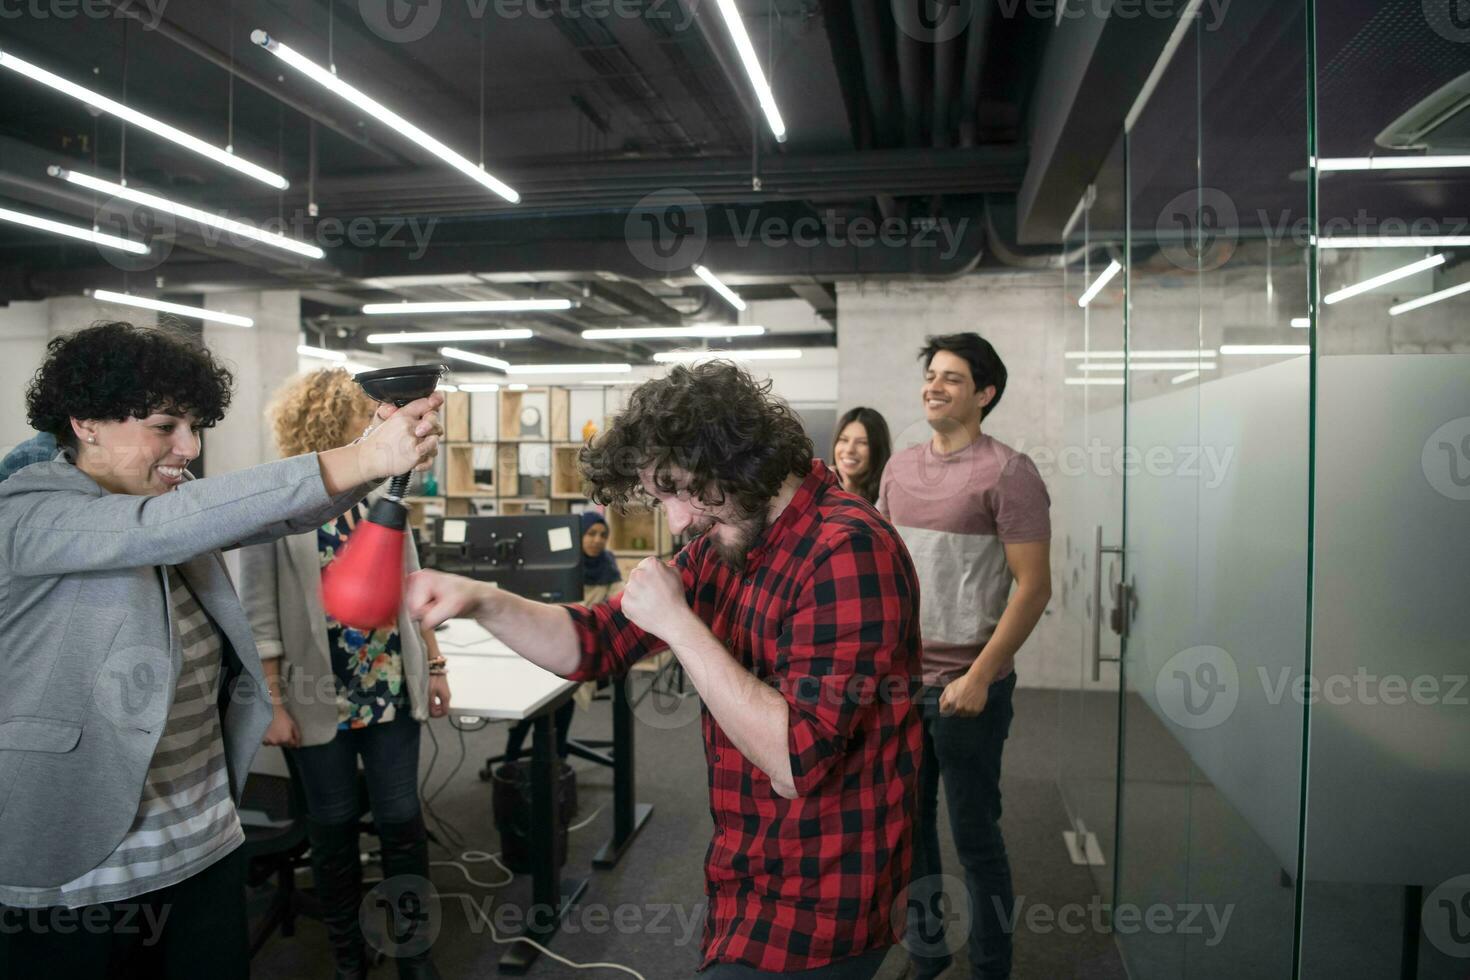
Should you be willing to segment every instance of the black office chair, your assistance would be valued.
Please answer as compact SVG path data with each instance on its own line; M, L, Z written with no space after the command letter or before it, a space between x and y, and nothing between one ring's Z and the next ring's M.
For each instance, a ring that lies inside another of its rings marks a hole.
M320 920L320 911L314 889L299 889L294 886L297 869L309 866L305 795L292 753L282 751L289 775L285 777L253 772L249 774L239 809L239 815L246 838L241 850L247 860L247 887L259 889L275 877L276 888L269 907L251 932L250 953L252 958L278 928L283 937L293 937L295 920L298 915ZM359 771L358 792L362 834L375 834L365 780ZM375 951L375 964L383 958L382 952Z
M290 775L285 777L253 772L248 776L239 809L239 817L246 837L241 849L247 861L247 887L259 888L275 877L276 887L269 907L251 931L249 948L252 958L278 928L284 937L294 936L295 919L298 914L317 915L314 896L304 894L295 888L295 871L307 864L306 856L309 846L307 835L305 799L289 753L284 753Z

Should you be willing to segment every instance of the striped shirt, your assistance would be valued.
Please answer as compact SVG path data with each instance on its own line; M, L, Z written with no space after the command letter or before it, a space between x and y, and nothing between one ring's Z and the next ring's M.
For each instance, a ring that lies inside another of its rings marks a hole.
M167 574L174 632L182 650L182 667L167 721L150 763L136 819L115 850L94 869L59 887L35 888L0 887L0 903L18 907L81 906L127 899L171 885L200 872L242 844L244 836L230 793L217 700L222 663L221 636L174 567Z

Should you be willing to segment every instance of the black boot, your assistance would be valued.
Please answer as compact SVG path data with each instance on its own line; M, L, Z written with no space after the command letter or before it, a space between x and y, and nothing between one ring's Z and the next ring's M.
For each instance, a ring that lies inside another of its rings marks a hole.
M385 881L398 876L415 876L425 880L429 880L428 839L421 813L409 820L394 824L378 821L377 828L380 840L383 875ZM440 980L440 975L433 964L427 948L412 955L401 955L396 958L399 980ZM423 895L419 906L427 908L429 896Z
M323 824L308 819L311 864L322 918L332 946L335 963L335 980L365 980L368 974L368 965L359 919L359 911L362 895L362 873L358 840L358 825L356 821L343 824Z

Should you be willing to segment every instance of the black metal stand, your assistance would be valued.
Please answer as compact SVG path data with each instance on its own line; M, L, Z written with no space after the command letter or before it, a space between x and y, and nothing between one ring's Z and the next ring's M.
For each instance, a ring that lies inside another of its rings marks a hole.
M532 903L521 935L544 946L550 943L569 908L577 901L587 884L587 878L562 879L556 862L555 833L558 821L555 787L557 766L552 716L556 708L566 701L562 698L549 705L534 719L533 732L531 787L532 791L531 848L533 888ZM524 942L512 942L499 961L499 972L511 975L523 975L541 953L538 949Z
M634 718L627 691L628 679L624 676L615 679L612 703L613 728L614 830L612 838L593 857L593 866L602 869L613 867L650 817L653 809L651 804L636 803L635 796L634 752Z
M1404 890L1403 927L1400 974L1401 980L1417 980L1420 938L1422 923L1423 888L1419 885L1407 885Z

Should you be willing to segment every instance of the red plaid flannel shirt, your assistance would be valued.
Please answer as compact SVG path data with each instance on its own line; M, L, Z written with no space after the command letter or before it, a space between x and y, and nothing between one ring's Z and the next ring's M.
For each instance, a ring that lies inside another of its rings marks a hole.
M707 914L701 969L715 962L743 963L762 970L786 972L810 969L900 940L904 910L894 911L908 884L912 858L912 825L921 752L921 725L911 699L921 676L918 578L895 529L861 499L840 490L830 469L817 460L794 498L759 541L742 573L721 562L702 537L676 557L691 607L743 666L781 692L789 705L788 746L797 799L778 797L769 778L740 753L706 709L702 713L714 832L706 857ZM592 608L568 606L581 641L582 663L573 680L620 674L635 660L664 648L664 643L629 622L616 599Z

